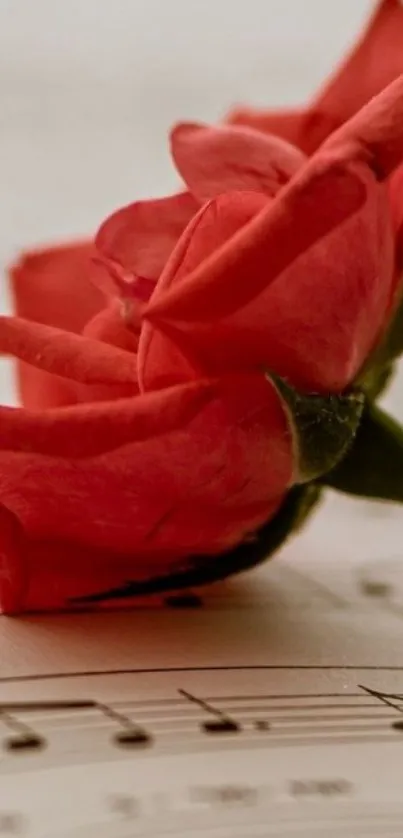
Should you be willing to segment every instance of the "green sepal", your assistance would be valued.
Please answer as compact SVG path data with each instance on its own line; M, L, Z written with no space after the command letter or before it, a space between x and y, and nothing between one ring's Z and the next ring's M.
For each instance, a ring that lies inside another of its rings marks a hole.
M400 298L395 308L388 328L375 349L370 355L355 383L358 387L364 391L370 400L376 399L385 389L394 371L395 363L403 353L403 299Z
M70 600L69 605L83 606L105 601L118 600L148 595L165 594L192 589L219 581L252 568L267 560L271 555L281 548L292 533L299 530L319 499L322 487L312 486L296 486L289 491L276 515L247 540L231 550L216 556L204 556L190 557L184 566L169 573L145 579L124 581L122 585L110 590L98 591L86 596Z
M381 350L388 361L392 360L396 360L403 354L403 300L400 299L393 316L389 327L386 333L384 340L381 344Z
M344 493L373 499L403 503L403 427L378 406L368 403L365 408L362 419L353 444L342 462L329 474L324 478L323 483Z
M400 299L394 311L388 328L380 342L378 347L370 357L368 364L369 370L374 366L382 367L393 361L398 359L403 353L403 299Z
M319 482L311 482L303 486L304 491L301 496L298 512L294 520L292 530L293 534L295 534L301 530L305 525L322 500L323 500L324 488Z
M376 401L384 392L390 384L395 373L396 369L394 362L390 362L383 366L378 366L376 365L367 370L360 384L366 396L370 402Z
M272 380L287 408L293 434L297 466L296 481L300 483L306 483L319 478L326 474L342 460L352 443L362 416L365 398L361 392L355 392L339 395L311 395L298 392L282 379L272 376Z

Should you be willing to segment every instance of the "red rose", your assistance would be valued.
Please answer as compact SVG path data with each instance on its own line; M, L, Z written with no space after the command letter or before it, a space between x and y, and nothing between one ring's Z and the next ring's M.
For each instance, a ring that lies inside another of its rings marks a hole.
M158 200L136 202L112 215L102 226L97 236L97 245L110 275L91 259L94 249L92 243L60 247L29 254L14 269L12 276L16 313L25 318L79 332L85 328L87 334L134 351L135 345L133 314L136 309L136 332L138 337L138 309L134 302L149 296L181 234L206 200L229 191L251 191L273 196L325 139L403 71L403 9L399 0L381 0L364 35L348 57L308 108L297 111L258 111L238 109L228 116L230 125L217 128L190 124L179 125L172 133L172 151L175 163L190 191ZM35 408L56 406L94 398L96 390L76 386L22 363L17 365L19 387L24 406ZM398 168L388 185L397 245L398 269L403 262L402 244L403 214L401 191L403 168ZM256 195L237 202L238 218L228 219L229 231L251 215L262 198ZM130 318L131 332L122 325L120 299L123 303L126 321ZM94 286L108 293L111 301L104 311L104 298ZM210 248L215 245L210 236ZM99 398L105 394L101 387Z
M143 580L179 573L198 555L219 565L222 555L246 541L280 509L293 486L320 476L324 467L306 456L299 434L299 416L286 392L323 394L331 408L355 380L385 331L396 295L395 235L400 223L399 201L390 202L385 185L403 159L403 76L333 134L310 160L289 143L246 128L183 126L173 134L174 158L191 191L161 201L138 203L119 211L103 224L97 236L98 262L90 263L91 245L32 256L12 272L19 318L0 318L0 351L12 354L43 375L40 392L23 370L21 380L25 408L0 408L0 477L1 599L5 611L68 607L74 599L119 586L128 579ZM87 292L91 280L109 299L105 308L98 291Z
M327 137L349 119L373 97L379 93L403 72L403 8L401 0L380 0L362 36L338 69L323 86L308 107L292 110L263 110L247 108L236 108L227 117L228 124L244 127L283 138L310 156ZM403 170L401 166L390 179L389 188L397 238L399 268L403 267L402 237L403 223L403 208L401 198L403 179Z
M2 504L2 597L5 610L67 606L69 598L116 585L129 577L146 578L183 567L190 555L218 556L248 537L276 512L290 486L304 479L292 429L293 422L273 373L300 389L337 393L351 383L377 340L390 310L394 283L392 223L381 184L403 157L403 76L345 126L273 197L254 191L229 191L204 204L186 229L160 277L139 322L135 292L137 281L123 261L112 265L112 282L129 282L117 340L111 342L20 318L1 319L0 348L37 368L87 388L100 388L109 398L40 411L6 408L1 409L0 495ZM134 337L134 348L120 346L122 329ZM104 242L106 226L97 238ZM127 227L124 242L131 240Z

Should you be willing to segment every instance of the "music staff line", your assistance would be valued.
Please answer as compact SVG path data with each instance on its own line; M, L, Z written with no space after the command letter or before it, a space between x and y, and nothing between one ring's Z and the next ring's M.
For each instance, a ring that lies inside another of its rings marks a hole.
M244 664L235 664L205 665L193 666L141 667L126 667L99 669L89 671L77 670L61 672L37 672L28 674L0 676L0 685L24 684L51 681L56 682L74 679L108 677L112 677L128 675L178 675L189 673L201 673L272 672L341 672L368 672L401 673L403 677L403 665L376 665L337 664Z
M403 731L403 696L399 694L388 694L362 686L359 693L346 695L331 694L332 702L326 694L300 696L299 701L289 696L282 698L283 703L276 706L274 697L257 697L239 698L206 700L184 689L178 689L178 700L161 700L155 705L145 702L142 709L134 702L113 702L114 706L92 699L0 703L0 722L13 733L5 739L4 746L9 751L31 751L43 749L50 739L59 732L79 733L106 727L108 722L112 722L114 744L129 747L145 747L153 744L156 737L178 736L243 734L249 740L263 734L268 744L278 740L298 741L310 739L317 742L326 736L329 742L335 737L380 739L386 735L392 738ZM20 717L35 713L37 717L34 726ZM89 713L97 714L92 719Z

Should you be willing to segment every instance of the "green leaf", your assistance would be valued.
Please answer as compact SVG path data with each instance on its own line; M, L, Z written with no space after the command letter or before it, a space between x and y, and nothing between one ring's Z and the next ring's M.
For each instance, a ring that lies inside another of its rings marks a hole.
M111 590L94 592L93 594L71 600L70 604L82 605L113 600L117 600L155 594L167 594L171 592L189 589L219 581L233 575L250 569L266 560L284 544L287 539L296 529L300 529L307 516L319 498L322 487L298 486L290 490L276 515L264 525L249 539L228 552L212 557L190 557L186 566L166 574L139 580L130 580L123 582L121 586Z
M352 392L347 394L326 396L303 394L298 392L282 379L272 376L273 381L287 408L293 432L297 465L297 482L303 483L318 479L330 471L344 457L354 438L362 416L365 398L362 393Z
M385 412L375 405L367 404L353 444L343 461L324 479L323 483L345 493L380 500L403 503L403 427Z

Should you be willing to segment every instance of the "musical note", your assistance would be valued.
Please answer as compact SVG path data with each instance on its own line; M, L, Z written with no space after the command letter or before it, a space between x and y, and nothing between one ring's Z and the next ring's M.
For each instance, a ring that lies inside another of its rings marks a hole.
M151 735L143 728L133 722L130 718L107 705L98 702L94 702L93 706L99 710L107 717L118 723L122 729L115 734L114 739L116 744L124 746L141 746L150 745L152 741Z
M401 714L403 714L403 695L390 693L390 694L369 688L359 684L360 688L368 694L378 699L387 706L392 708ZM403 719L392 721L391 725L394 730L403 731Z
M202 722L201 727L204 732L212 734L216 734L239 733L242 729L241 725L225 712L212 705L210 702L200 698L183 689L179 689L178 693L191 702L197 705L206 712L213 716L211 720ZM258 731L267 731L269 727L266 721L256 723Z
M212 670L209 681L204 671L181 673L183 686L173 686L179 674L111 673L102 677L88 675L45 681L33 688L32 697L40 700L21 701L18 696L28 694L29 682L4 688L0 719L13 734L5 742L8 757L1 761L0 774L5 783L10 771L10 783L2 792L0 782L0 808L7 814L16 802L7 796L18 771L22 804L16 811L23 816L27 835L59 835L53 821L47 833L34 832L36 822L45 815L40 814L36 791L27 791L31 775L35 789L41 788L40 812L48 810L46 780L37 781L39 775L52 777L51 768L66 769L64 785L60 782L60 823L63 836L158 834L176 830L189 835L200 817L216 829L217 818L228 831L222 834L237 835L238 813L249 812L248 835L254 834L252 826L262 831L269 801L273 811L273 836L276 826L289 827L287 834L294 834L292 817L285 822L284 800L293 799L293 805L310 806L309 799L331 806L338 801L341 808L352 805L339 833L358 835L353 807L363 816L355 791L361 787L356 746L387 747L388 759L398 763L403 733L403 669L391 672L385 668L384 682L377 668L374 687L367 685L376 668L363 669L359 688L357 669L341 668L333 690L327 690L329 668L295 667L305 673L297 683L303 687L300 691L286 689L292 668L274 670L269 678L265 669L256 675L256 689L251 679L245 680L238 668L231 689L231 669ZM65 790L73 784L84 800L88 785L88 822L76 825ZM179 764L184 766L182 778L174 788L164 787L154 757L171 761L175 784ZM306 816L310 835L325 833L328 821L318 819L317 831L308 814L294 811L298 829ZM321 773L323 765L331 765L332 745L346 753L345 764L335 760L335 774ZM205 773L192 775L192 754L204 754ZM380 819L374 835L402 834L387 829L389 810ZM277 755L290 747L293 756L278 763L284 765L278 776L276 773ZM209 770L217 753L224 768L219 778ZM263 747L270 774L262 777L260 756ZM245 765L245 773L231 776L232 761ZM118 748L131 748L132 762ZM349 763L349 745L354 745L355 758ZM332 822L338 809L322 815ZM366 764L368 748L362 748L362 764ZM311 758L306 768L307 744ZM87 693L89 683L93 683L93 693ZM132 776L141 779L132 787ZM53 691L40 699L44 689Z
M43 748L46 744L44 738L40 736L29 726L12 715L12 713L5 707L0 707L0 719L8 729L15 731L15 735L8 737L5 741L4 745L7 750L17 752L32 750L37 750Z
M106 704L93 700L68 701L60 700L58 701L41 701L4 703L0 704L0 720L9 728L14 730L17 735L6 739L5 746L8 751L36 750L45 747L47 743L45 738L37 733L33 728L20 720L15 714L38 711L69 711L73 710L80 711L94 709L115 722L121 728L113 735L113 742L120 746L142 746L151 745L152 737L145 729L138 725L129 717Z
M250 748L264 737L268 748L303 745L308 742L326 745L336 736L350 742L401 741L398 733L403 731L403 694L389 693L359 685L360 692L311 693L267 695L243 695L198 697L197 691L181 688L176 690L176 698L140 700L127 696L125 701L101 701L96 698L71 700L12 701L0 703L0 720L12 733L4 742L5 749L13 753L44 750L52 739L55 714L59 714L57 721L58 736L74 738L80 751L89 752L97 742L100 747L105 735L99 731L100 723L96 717L112 722L111 745L141 750L155 743L175 751L187 748L189 734L192 730L215 737L242 734L242 738L236 746ZM26 722L24 717L30 714L35 717L35 725ZM195 717L191 705L201 710L201 718ZM208 749L218 747L212 743L205 741L203 746Z
M204 732L213 734L222 733L238 733L241 729L239 724L233 719L222 711L216 708L211 704L203 699L199 698L183 689L178 689L178 693L190 702L194 703L213 717L212 719L201 723L201 727Z

